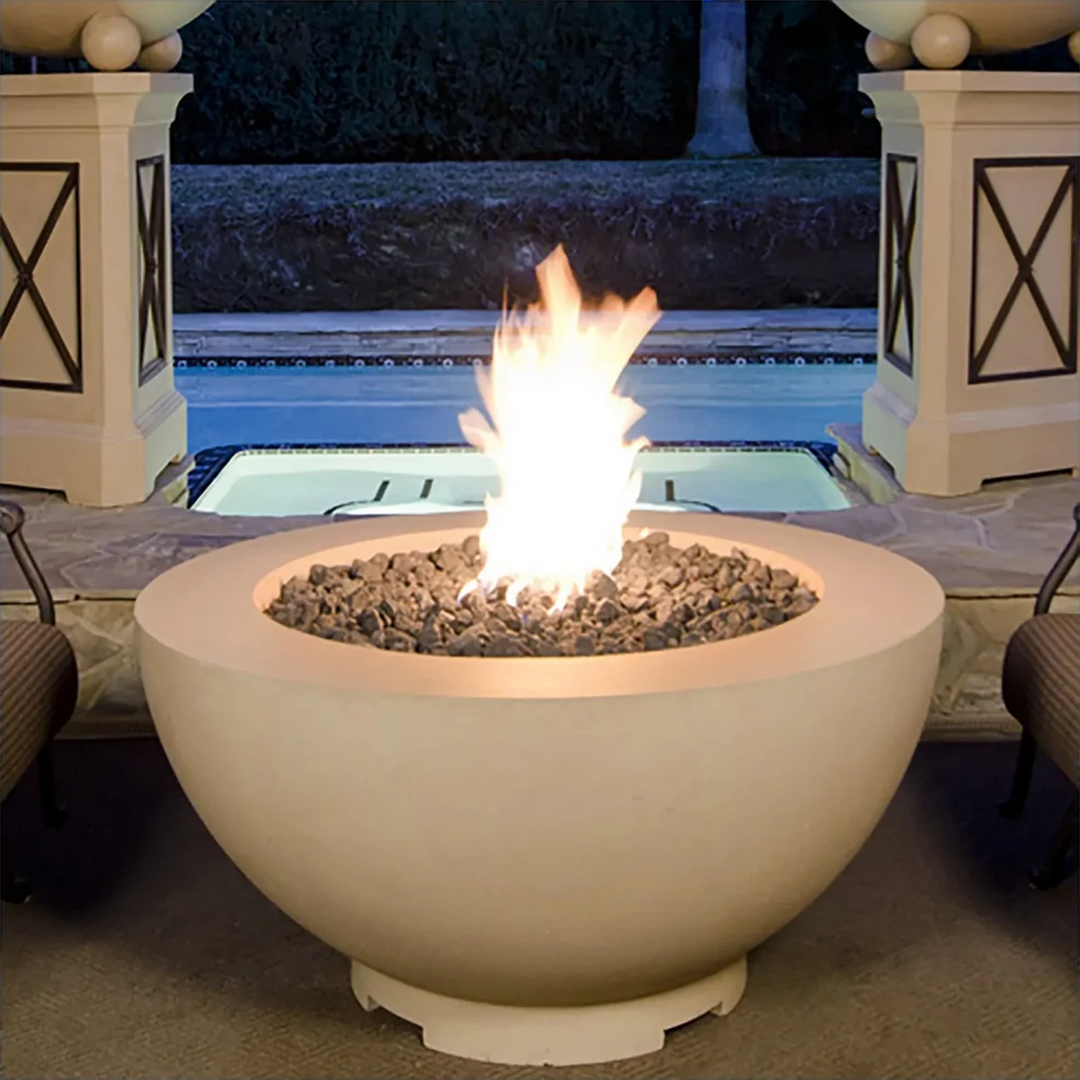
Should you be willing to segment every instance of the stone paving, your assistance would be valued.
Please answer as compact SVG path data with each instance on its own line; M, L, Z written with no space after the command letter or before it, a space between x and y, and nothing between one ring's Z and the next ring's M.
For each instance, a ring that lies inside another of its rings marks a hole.
M1064 475L992 483L973 496L946 499L900 493L887 468L862 448L857 427L831 429L840 446L840 468L869 495L859 505L843 511L757 515L846 535L888 548L915 561L937 577L948 594L946 638L941 672L928 727L928 735L1001 735L1016 733L1000 702L999 674L1003 649L1011 633L1029 614L1038 586L1069 537L1078 494L1076 477ZM89 735L150 729L132 648L134 598L142 587L164 570L213 548L270 532L325 523L323 518L224 517L188 511L182 504L186 493L185 465L171 471L149 502L129 509L101 510L70 506L59 495L4 488L4 497L18 500L27 511L26 536L58 601L58 622L71 636L79 659L82 683L79 710L71 733ZM31 596L5 545L0 561L3 618L36 618ZM1063 591L1059 607L1076 610L1078 591L1075 575Z
M173 318L176 359L218 358L372 356L481 356L490 354L492 336L501 316L495 311L384 311L258 314L178 314ZM639 351L660 356L684 352L700 355L715 351L746 350L753 353L805 351L843 356L863 356L871 361L876 354L877 309L792 309L753 311L668 311L645 339Z

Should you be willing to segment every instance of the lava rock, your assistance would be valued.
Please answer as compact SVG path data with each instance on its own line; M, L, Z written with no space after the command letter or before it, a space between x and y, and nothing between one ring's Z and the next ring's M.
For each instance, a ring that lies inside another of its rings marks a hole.
M598 621L603 624L611 623L619 616L620 612L618 606L613 599L605 598L597 605L595 612L595 616Z
M596 641L594 636L590 634L581 634L576 637L574 644L574 653L578 656L585 656L592 655L596 650Z
M684 550L671 546L669 533L658 532L624 543L621 560L610 574L593 573L583 594L573 595L563 610L553 610L554 598L526 587L513 605L505 600L511 580L503 580L488 596L478 587L457 599L481 567L482 555L478 536L471 536L459 544L443 544L434 552L383 553L343 566L312 565L306 577L296 576L285 583L265 613L281 625L333 641L393 651L457 657L545 657L611 655L689 647L727 640L774 627L808 612L818 603L818 596L789 570L769 566L737 549L722 556L697 543Z
M596 575L590 585L589 592L599 601L616 599L619 593L619 585L614 579L606 574L601 573Z

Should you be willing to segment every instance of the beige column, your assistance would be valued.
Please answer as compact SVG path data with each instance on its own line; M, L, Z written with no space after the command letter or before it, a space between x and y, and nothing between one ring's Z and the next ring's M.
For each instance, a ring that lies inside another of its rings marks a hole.
M973 492L989 479L1076 468L1080 454L1080 381L1077 364L1080 293L1080 74L910 70L861 76L860 88L872 98L883 131L878 363L876 381L863 400L863 442L887 460L906 491L943 496Z
M190 75L133 73L3 76L0 82L0 367L0 477L3 483L63 491L70 501L96 507L139 503L150 494L162 469L186 455L186 404L173 382L169 132L179 100L193 89Z

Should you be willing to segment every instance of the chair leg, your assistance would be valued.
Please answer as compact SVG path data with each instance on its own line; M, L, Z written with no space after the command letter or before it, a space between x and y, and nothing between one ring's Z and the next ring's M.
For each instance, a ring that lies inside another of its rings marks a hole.
M59 801L56 787L55 770L51 745L47 745L38 755L37 762L41 811L45 823L50 827L59 828L68 820L68 811Z
M1038 890L1046 890L1054 887L1066 879L1076 869L1075 860L1068 857L1076 851L1080 826L1080 794L1075 794L1064 816L1042 866L1032 870L1029 876L1030 884Z
M1011 792L1007 800L999 805L999 810L1002 816L1011 820L1019 819L1026 803L1032 776L1036 750L1036 744L1032 735L1025 729L1022 736L1013 777Z
M0 848L0 898L4 903L20 904L26 902L29 898L31 890L30 883L16 875L10 840L4 840Z

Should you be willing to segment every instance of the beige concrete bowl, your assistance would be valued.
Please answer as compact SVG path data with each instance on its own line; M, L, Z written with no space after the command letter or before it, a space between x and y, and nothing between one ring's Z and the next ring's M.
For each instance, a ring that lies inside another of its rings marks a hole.
M932 576L898 556L842 536L718 514L635 514L632 525L667 529L678 546L697 542L725 555L735 546L798 575L823 597L812 612L773 629L726 642L659 653L581 658L471 659L398 654L331 642L284 628L261 613L283 581L319 562L332 565L384 551L430 550L479 530L481 514L413 519L371 519L279 534L217 550L165 573L141 593L135 607L138 651L147 697L164 747L186 793L214 837L250 880L293 919L353 960L353 988L364 1007L380 1005L423 1026L427 1046L466 1057L523 1064L600 1062L645 1053L663 1046L664 1030L712 1010L728 1012L743 993L746 953L809 906L851 860L879 820L908 765L926 717L941 647L944 595Z
M4 0L0 7L0 38L5 49L19 54L49 57L85 58L94 66L104 70L122 70L137 61L150 70L170 70L180 60L181 44L177 31L208 9L215 0Z
M1021 50L1043 44L1074 33L1080 26L1080 4L1075 0L833 0L845 13L872 32L866 50L876 67L907 67L912 61L912 51L926 66L947 68L957 66L968 54L989 54Z

